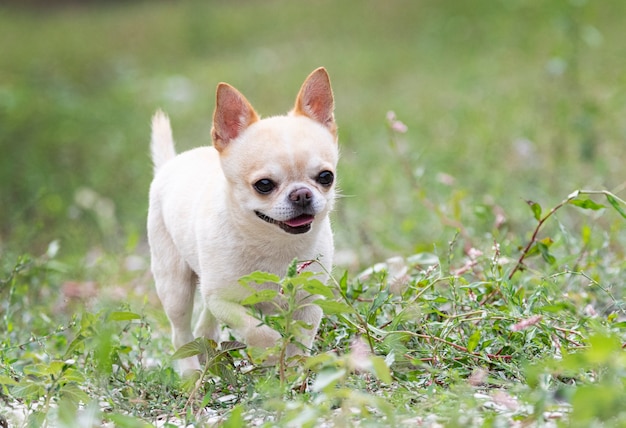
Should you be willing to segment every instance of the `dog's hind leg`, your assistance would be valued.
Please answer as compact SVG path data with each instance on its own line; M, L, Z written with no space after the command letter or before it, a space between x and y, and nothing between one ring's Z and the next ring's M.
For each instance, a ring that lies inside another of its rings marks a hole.
M169 318L172 330L172 341L175 348L178 349L182 346L194 340L194 337L191 330L191 324L195 290L195 274L187 267L181 263L177 263L178 266L172 270L167 269L153 268L153 273L155 278L157 293L162 303L164 310ZM179 360L179 366L182 374L187 370L195 370L200 369L198 358L194 357L186 358Z
M149 233L151 252L151 266L157 293L170 322L172 330L172 342L176 349L194 340L191 328L191 323L197 279L196 274L179 255L174 243L164 227L160 228L158 216L149 216ZM190 370L197 370L201 368L197 356L179 360L179 366L181 373Z

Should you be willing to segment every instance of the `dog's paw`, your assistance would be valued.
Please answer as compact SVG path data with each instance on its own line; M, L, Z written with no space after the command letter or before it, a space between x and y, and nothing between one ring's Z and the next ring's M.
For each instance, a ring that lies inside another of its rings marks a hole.
M188 374L201 370L200 362L197 356L193 356L191 357L185 358L178 360L179 373L184 377Z
M271 348L275 346L281 337L281 336L278 332L266 325L259 326L255 326L247 331L245 340L248 346L258 348Z

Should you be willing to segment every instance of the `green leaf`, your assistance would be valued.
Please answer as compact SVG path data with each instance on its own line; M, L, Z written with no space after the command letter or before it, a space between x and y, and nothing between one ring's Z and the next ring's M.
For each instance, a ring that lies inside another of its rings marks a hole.
M469 337L467 345L467 350L470 352L474 352L474 351L478 345L481 338L481 331L478 329L471 333L473 334Z
M183 374L182 379L181 386L184 391L190 392L194 390L198 381L199 381L202 375L202 370L186 370Z
M318 299L312 303L314 303L321 307L325 314L329 315L338 314L354 313L354 309L345 303L332 300L324 300Z
M549 236L538 241L540 243L544 245L548 248L551 247L554 242L555 241L551 238Z
M293 327L297 327L302 330L312 330L313 326L313 325L303 320L294 320L293 319L292 324Z
M228 417L221 426L224 428L238 428L246 425L246 422L244 421L243 414L244 407L241 405L237 405L229 412Z
M386 360L379 356L371 356L370 359L372 365L373 371L377 378L384 383L388 384L392 384L392 379L391 375L390 370L385 361Z
M79 402L85 403L89 402L90 398L88 395L75 384L68 384L63 386L59 392L61 397L68 400L73 403L81 403Z
M287 270L286 277L288 278L292 278L296 277L297 273L298 264L298 260L296 257L290 264Z
M174 360L195 356L204 353L200 343L196 340L188 343L182 346L170 357Z
M278 290L268 289L264 289L266 290L261 290L253 293L244 299L239 303L242 305L254 305L262 302L273 301L278 294Z
M542 210L541 206L537 203L529 200L526 201L530 207L533 213L536 220L539 221L541 220Z
M615 336L608 336L595 334L588 339L590 347L585 350L584 353L587 361L594 365L609 365L613 362L617 361L617 356L622 356L622 345L620 340Z
M605 208L605 206L601 204L599 204L590 199L574 199L569 201L570 204L579 207L583 209L598 210Z
M349 272L345 271L341 278L339 282L339 286L341 290L344 294L347 292L348 286L348 273Z
M250 282L260 284L270 282L276 283L280 282L280 277L276 275L270 273L264 272L255 272L244 276L239 279L239 283L245 286L249 286Z
M303 285L303 289L309 293L315 295L320 295L327 298L332 299L334 296L332 289L320 281L315 279L310 279Z
M42 384L27 380L28 381L23 381L17 386L12 389L12 392L15 397L33 400L35 400L44 395L46 391Z
M28 415L27 424L24 426L31 427L43 427L46 420L46 412L41 411L37 410Z
M221 342L220 347L222 352L227 352L244 349L246 348L246 344L236 341L223 341L225 342Z
M64 355L64 358L67 358L73 354L73 353L78 352L82 353L84 347L85 341L86 338L81 334L79 334L75 339L71 341Z
M317 366L330 365L330 363L334 363L337 359L337 355L328 352L315 355L307 358L303 368L310 369Z
M584 385L576 388L571 401L572 405L572 420L576 421L581 426L594 426L593 419L608 422L622 411L623 407L623 387L606 383L598 385Z
M209 366L209 372L218 377L227 384L236 384L237 380L234 373L235 373L234 364L233 366L232 359L228 354L223 353L207 361L207 365Z
M63 380L69 382L84 383L86 379L82 373L75 369L70 367L71 368L67 368L63 374Z
M126 321L138 319L141 319L141 316L135 313L126 311L114 311L116 312L111 312L107 317L109 321Z
M11 386L16 385L19 383L17 381L10 377L4 375L0 375L0 385Z
M559 302L549 305L541 306L540 308L541 312L548 313L561 313L567 311L571 311L572 307L566 303L564 302Z
M346 369L336 369L332 368L330 369L326 369L320 372L317 376L312 386L312 391L319 392L330 387L332 388L336 383L346 375Z
M384 305L389 299L391 295L388 291L383 291L385 292L379 292L374 299L370 306L369 311L372 315L376 311L384 306Z
M119 427L132 428L148 428L154 426L138 418L131 416L118 413L109 413L105 415L108 421L113 422L115 426Z
M526 258L529 258L535 256L539 254L539 250L536 241L530 248L526 254Z
M621 206L618 200L613 196L609 194L605 194L608 201L612 206L622 217L626 219L626 212Z
M549 249L549 245L543 242L537 242L537 247L542 256L542 257L547 263L551 264L555 264L556 262L556 258L550 254Z
M42 363L30 365L24 367L24 373L27 374L39 377L44 377L50 375L55 375L61 372L65 363L62 361L55 360L45 364Z

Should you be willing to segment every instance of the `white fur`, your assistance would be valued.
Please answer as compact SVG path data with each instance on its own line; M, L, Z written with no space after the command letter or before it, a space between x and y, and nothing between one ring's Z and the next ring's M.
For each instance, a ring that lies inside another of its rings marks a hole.
M316 181L321 170L335 172L338 155L335 130L304 115L289 115L255 121L247 126L219 152L213 147L200 147L175 156L174 144L168 118L160 111L153 117L151 149L156 174L151 186L148 231L152 260L152 269L158 294L172 327L173 344L177 348L199 336L204 336L219 342L222 323L226 325L250 347L272 347L280 337L279 333L260 323L239 302L251 292L237 283L241 277L255 271L266 271L283 277L292 259L309 260L319 257L326 270L332 268L333 240L328 214L333 206L335 195L334 184L327 188ZM316 213L311 228L307 233L291 234L257 216L258 211L278 221L287 221L294 216L290 193L299 188L307 188L312 196L311 209ZM314 327L304 332L303 346L311 348L323 312L317 305L308 305L296 316ZM193 334L191 327L192 308L197 284L202 298L203 308ZM262 178L270 178L278 184L272 195L261 195L252 185ZM181 371L200 368L198 358L192 357L180 361ZM325 280L321 267L314 263L309 268L320 272L320 279ZM301 352L295 347L289 347L289 355ZM255 288L277 287L275 284L264 284ZM304 294L299 298L312 299ZM260 308L267 311L269 305Z
M154 167L155 174L159 167L176 156L173 138L169 120L165 114L160 110L155 113L152 123L151 155L152 156Z

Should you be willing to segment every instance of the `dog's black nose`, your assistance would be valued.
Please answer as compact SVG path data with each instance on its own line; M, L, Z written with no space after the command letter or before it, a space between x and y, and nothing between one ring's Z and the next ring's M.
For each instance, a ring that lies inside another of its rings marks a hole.
M312 191L307 188L299 188L290 193L289 198L295 205L302 207L307 207L311 203L313 196Z

